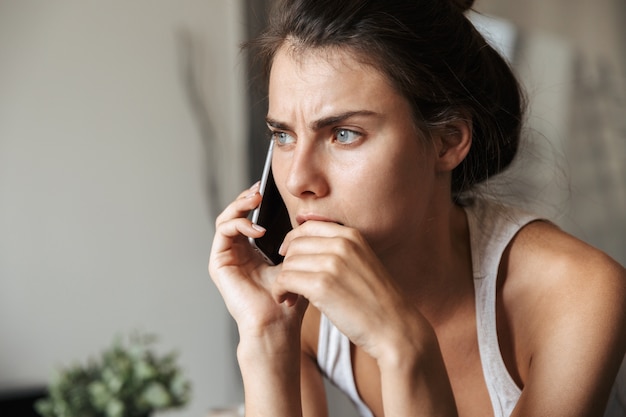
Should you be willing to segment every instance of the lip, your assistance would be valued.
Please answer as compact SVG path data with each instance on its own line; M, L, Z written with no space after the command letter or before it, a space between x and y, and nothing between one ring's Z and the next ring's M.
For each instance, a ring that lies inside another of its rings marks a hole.
M338 222L337 221L319 214L301 214L296 216L296 221L298 225L301 225L306 222L311 220L316 221L320 221L333 223L342 224Z

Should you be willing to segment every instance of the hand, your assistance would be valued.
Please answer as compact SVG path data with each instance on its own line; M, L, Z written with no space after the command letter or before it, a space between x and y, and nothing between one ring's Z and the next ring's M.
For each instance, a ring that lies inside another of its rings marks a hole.
M393 355L403 351L420 352L419 345L432 339L433 333L429 323L399 289L367 242L357 230L329 222L308 221L288 234L281 250L285 257L274 287L274 295L279 303L290 293L300 294L327 316L351 341L379 361L386 355Z
M261 197L258 191L258 183L249 189L240 194L216 219L216 230L209 262L209 272L223 298L230 313L236 321L242 338L248 335L261 336L270 330L299 332L299 326L306 307L306 301L292 296L290 303L277 303L272 296L271 288L282 266L273 267L264 262L261 256L255 252L248 241L248 237L259 238L265 233L264 229L255 226L245 216L260 203Z

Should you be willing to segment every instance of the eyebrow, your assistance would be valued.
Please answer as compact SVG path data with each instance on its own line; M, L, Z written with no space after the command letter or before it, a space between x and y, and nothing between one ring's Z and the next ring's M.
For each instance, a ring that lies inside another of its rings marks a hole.
M378 113L368 110L357 110L355 111L348 111L335 115L331 115L314 121L310 123L310 128L313 130L320 130L326 127L339 123L356 116L377 116ZM289 125L266 116L266 122L269 127L281 130L294 130Z

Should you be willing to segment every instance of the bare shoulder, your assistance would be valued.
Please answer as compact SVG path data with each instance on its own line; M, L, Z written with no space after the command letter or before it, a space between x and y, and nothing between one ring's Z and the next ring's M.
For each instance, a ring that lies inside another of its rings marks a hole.
M500 307L508 324L522 379L527 380L547 372L554 376L562 372L579 381L582 377L601 386L601 382L612 380L626 349L626 336L623 330L626 325L626 272L624 267L599 250L568 234L548 222L538 221L525 226L512 241L504 254L500 270ZM572 368L573 363L583 363L584 358L584 365Z
M518 284L524 287L526 291L533 287L537 287L537 293L560 295L560 299L567 301L567 296L584 296L590 302L589 298L598 298L607 302L613 299L619 304L623 303L626 295L626 270L617 262L601 251L570 235L552 224L542 221L536 221L522 228L509 246L507 253L507 280L511 284Z

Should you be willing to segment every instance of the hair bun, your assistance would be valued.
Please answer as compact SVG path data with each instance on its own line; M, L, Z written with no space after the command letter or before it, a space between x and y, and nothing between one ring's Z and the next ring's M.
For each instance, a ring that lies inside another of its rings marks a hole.
M473 6L474 2L474 0L448 0L452 3L455 8L464 13L465 12L469 10Z

